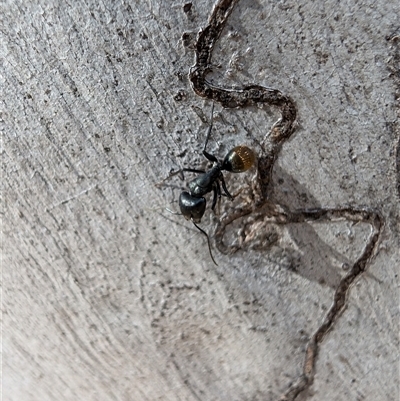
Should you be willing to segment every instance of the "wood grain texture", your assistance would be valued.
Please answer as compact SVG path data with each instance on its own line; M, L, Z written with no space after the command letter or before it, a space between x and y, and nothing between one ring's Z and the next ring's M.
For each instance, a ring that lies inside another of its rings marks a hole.
M1 39L2 113L2 222L3 400L276 400L301 373L305 346L332 302L332 295L347 263L351 263L361 251L369 232L368 226L345 223L287 226L268 252L250 250L229 257L216 253L218 268L212 264L204 238L182 218L164 209L177 210L177 200L182 184L178 178L162 191L154 186L174 168L205 166L201 153L211 105L193 93L186 76L193 61L193 51L180 40L185 31L190 39L205 25L213 5L212 1L196 1L186 13L181 2L90 1L84 2L7 1L3 3ZM400 136L395 97L398 84L388 66L397 43L386 39L399 28L397 0L354 3L240 1L215 49L213 79L225 87L254 83L279 89L296 101L299 116L297 130L280 154L274 173L274 199L291 208L348 205L378 208L386 221L377 257L349 293L347 308L321 346L314 385L301 400L397 400L399 396L399 199L396 187L396 147ZM276 111L267 109L223 110L217 104L211 150L222 157L235 143L253 144L263 137L277 117ZM232 192L251 183L252 174L228 180ZM209 212L202 227L211 233L217 218ZM272 227L261 227L267 237L275 235ZM234 206L224 202L224 211Z

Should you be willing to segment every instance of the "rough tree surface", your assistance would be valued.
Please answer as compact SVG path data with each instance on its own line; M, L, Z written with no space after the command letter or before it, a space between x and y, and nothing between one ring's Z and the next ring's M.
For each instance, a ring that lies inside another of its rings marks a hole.
M177 175L157 189L156 184L181 167L207 168L201 153L212 105L192 91L187 75L193 63L196 35L207 23L214 1L113 1L59 2L7 0L1 4L2 170L2 272L3 350L2 397L6 401L89 400L279 400L302 375L307 344L332 304L335 288L364 249L372 229L368 224L349 221L293 224L282 227L261 223L256 241L231 256L212 249L219 266L213 265L204 236L178 214L177 198L185 183ZM398 0L339 2L240 0L214 50L211 80L223 88L256 84L278 89L295 101L298 114L296 130L282 148L273 170L271 199L290 209L347 207L377 209L384 219L377 252L349 291L344 310L320 345L312 384L297 396L296 401L353 400L399 400L399 348L400 184L399 167L400 28ZM224 109L216 102L209 151L222 158L234 145L243 143L256 149L280 114L273 108ZM201 225L212 237L217 219L232 212L239 203L222 199L219 216L207 211ZM225 177L233 194L251 187L255 172ZM227 235L232 242L244 237L239 223Z

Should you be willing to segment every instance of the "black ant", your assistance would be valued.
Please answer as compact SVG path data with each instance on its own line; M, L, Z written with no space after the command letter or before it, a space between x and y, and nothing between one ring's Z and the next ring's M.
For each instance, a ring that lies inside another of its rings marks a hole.
M230 150L221 163L217 157L207 152L206 149L210 136L213 125L213 119L214 103L211 110L211 121L207 132L206 139L203 149L203 155L214 165L207 171L189 168L184 168L171 174L167 179L181 173L183 177L183 172L189 172L201 174L188 183L188 191L184 191L180 194L179 201L179 206L182 214L187 220L191 220L198 230L207 237L208 244L210 255L214 263L217 264L212 254L209 237L207 233L201 228L198 225L201 221L206 209L206 200L204 196L208 193L213 192L213 199L211 208L215 213L215 208L217 200L224 196L231 200L235 199L227 189L222 171L237 173L245 172L253 166L256 158L254 152L246 146L242 145L237 146Z

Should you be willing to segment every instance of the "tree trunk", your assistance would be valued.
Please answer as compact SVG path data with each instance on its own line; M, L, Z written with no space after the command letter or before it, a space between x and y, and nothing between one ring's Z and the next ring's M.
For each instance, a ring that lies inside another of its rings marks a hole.
M242 248L232 255L219 253L213 232L217 222L253 201L249 195L256 179L256 168L241 174L224 173L230 193L239 194L233 202L223 197L212 214L210 199L200 227L209 235L214 264L204 235L179 214L178 195L187 186L179 174L162 181L180 168L208 169L209 163L202 154L213 102L195 94L188 79L198 32L208 24L214 2L117 1L49 2L10 1L3 3L2 55L3 207L2 239L3 295L3 399L16 401L49 400L399 400L399 192L399 149L400 37L397 0L380 0L359 5L351 2L283 2L241 0L233 10L214 49L209 80L220 88L237 88L252 84L275 88L295 101L297 112L296 128L275 159L269 201L288 210L370 210L382 217L374 245L339 300L334 296L369 244L373 229L366 218L355 222L350 219L275 224L256 213L233 223L223 240ZM208 151L220 158L239 143L253 148L260 158L260 143L280 116L279 109L271 106L225 109L216 101ZM328 330L318 338L333 305L339 306Z

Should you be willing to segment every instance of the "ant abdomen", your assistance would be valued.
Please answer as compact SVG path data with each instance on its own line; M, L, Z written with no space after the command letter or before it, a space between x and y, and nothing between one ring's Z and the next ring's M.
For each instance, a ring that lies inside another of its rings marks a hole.
M243 145L239 145L230 150L224 159L222 165L221 170L223 170L235 173L239 173L244 172L251 168L255 163L256 157L253 151L248 147Z

